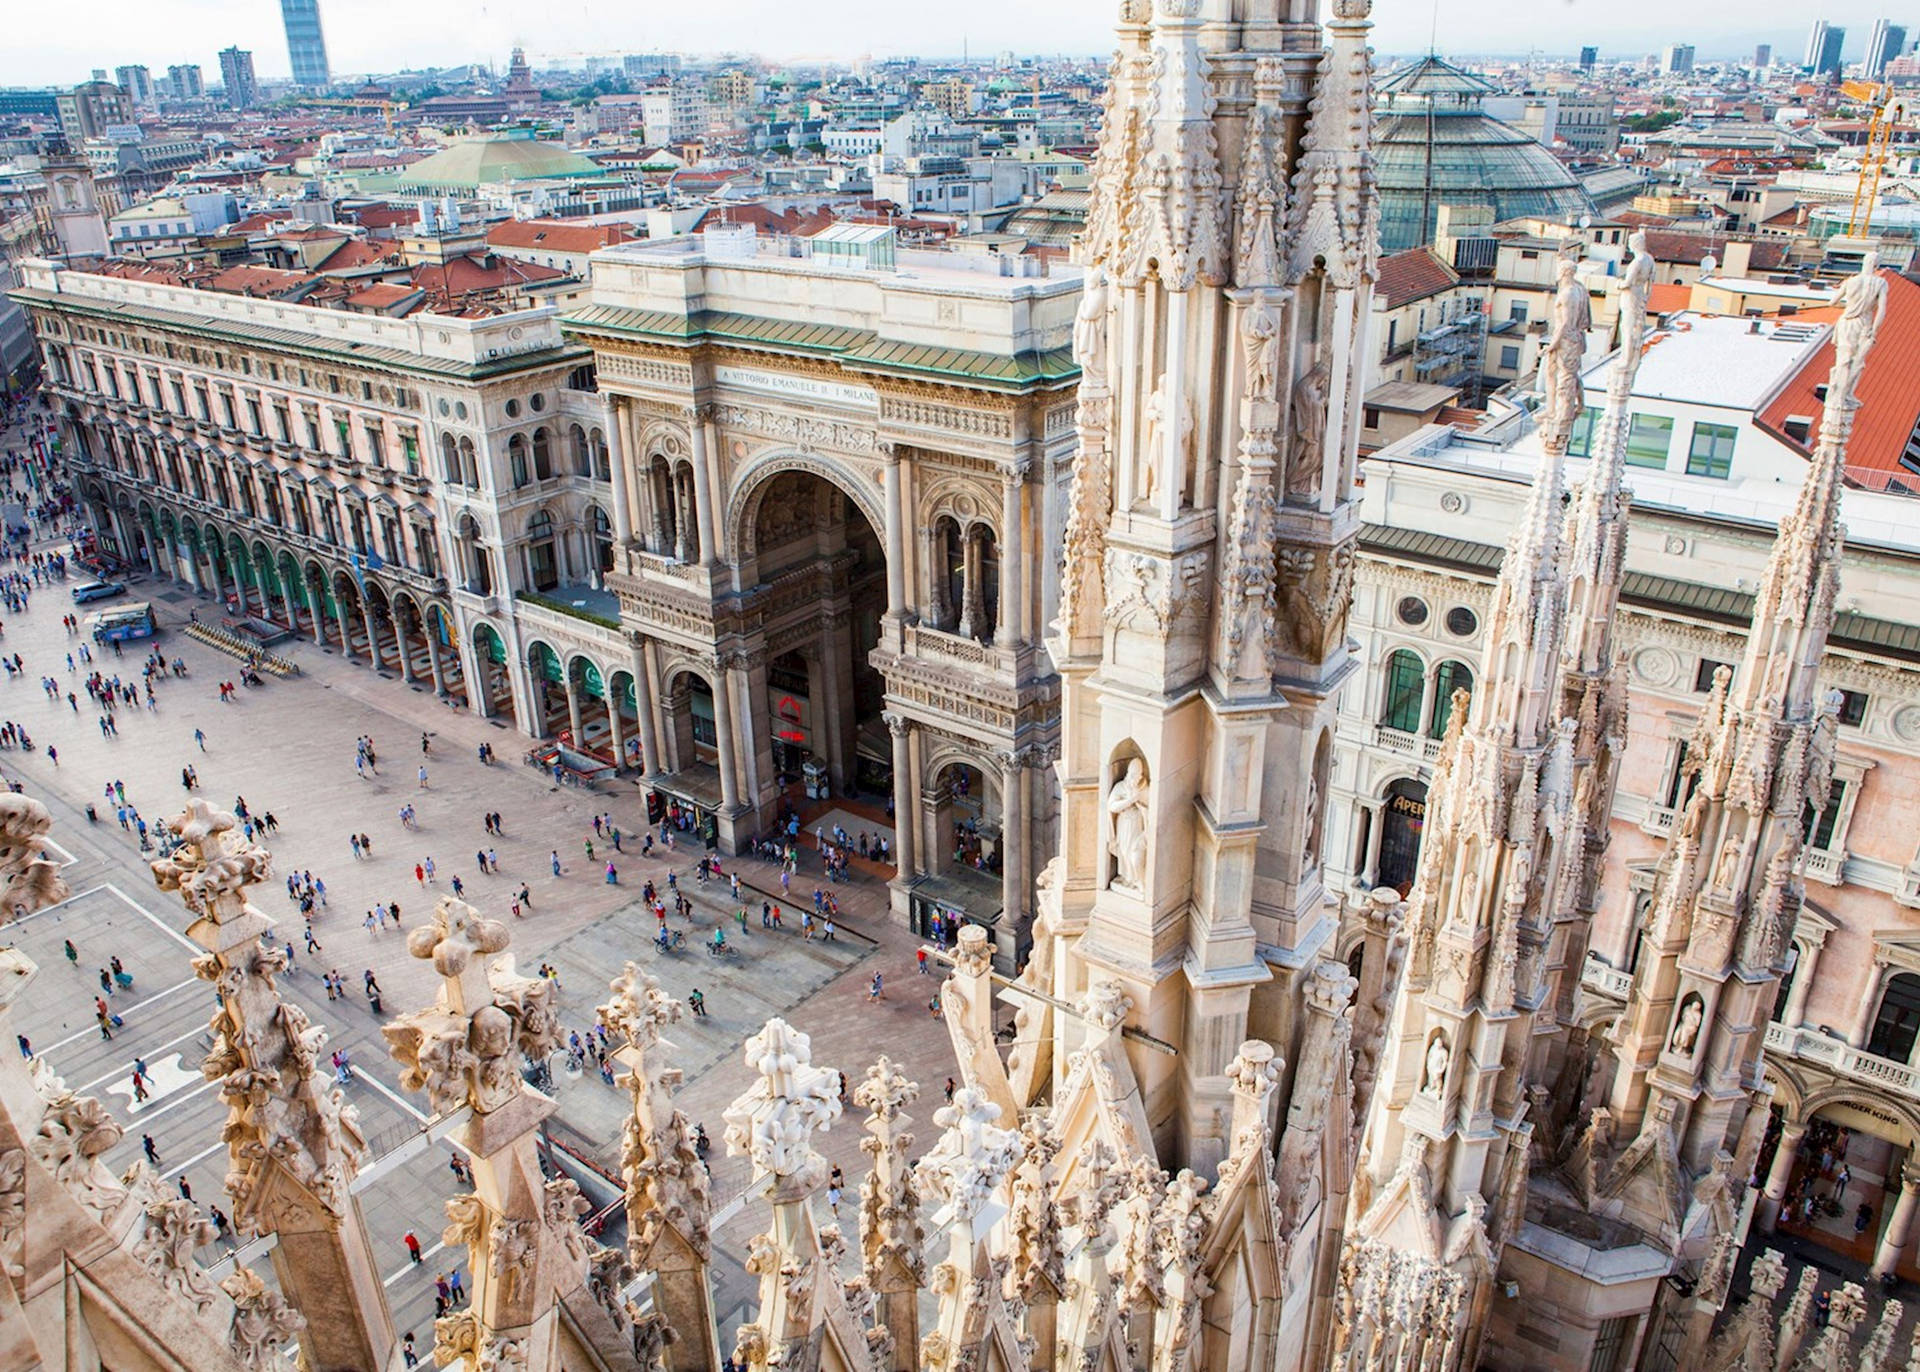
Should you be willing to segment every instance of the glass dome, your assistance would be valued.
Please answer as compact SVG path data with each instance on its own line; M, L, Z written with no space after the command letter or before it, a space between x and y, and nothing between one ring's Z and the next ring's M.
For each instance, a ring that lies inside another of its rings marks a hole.
M1381 209L1381 249L1387 254L1431 243L1440 205L1491 207L1495 222L1527 215L1569 220L1594 212L1594 204L1573 175L1552 153L1525 133L1484 113L1482 101L1496 89L1481 79L1431 55L1389 75L1378 84L1373 142Z

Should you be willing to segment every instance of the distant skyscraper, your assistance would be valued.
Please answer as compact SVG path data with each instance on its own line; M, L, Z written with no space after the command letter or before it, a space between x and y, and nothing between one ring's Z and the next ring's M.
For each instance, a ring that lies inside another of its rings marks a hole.
M151 109L156 102L156 93L150 71L145 65L124 65L115 69L116 82L136 107Z
M1906 30L1905 26L1893 25L1883 17L1875 22L1871 32L1863 62L1863 73L1869 80L1878 80L1883 74L1887 63L1904 52L1906 41Z
M294 81L299 87L322 88L330 85L330 75L318 4L318 0L281 0L284 23Z
M204 96L204 83L201 69L198 64L175 64L168 67L168 83L173 98L179 100L198 99Z
M1694 64L1695 46L1691 44L1672 44L1665 48L1662 55L1661 70L1669 74L1686 74L1691 72Z
M1771 44L1758 44L1756 47L1753 62L1754 67L1763 70L1771 66L1773 54Z
M1845 27L1834 26L1823 20L1816 20L1812 28L1803 67L1810 74L1816 76L1838 76L1841 66L1841 53L1845 38Z
M258 87L254 69L253 53L232 46L218 54L228 107L237 110L249 109L258 103Z
M1597 46L1584 46L1580 49L1579 58L1579 68L1588 71L1592 70L1597 63Z

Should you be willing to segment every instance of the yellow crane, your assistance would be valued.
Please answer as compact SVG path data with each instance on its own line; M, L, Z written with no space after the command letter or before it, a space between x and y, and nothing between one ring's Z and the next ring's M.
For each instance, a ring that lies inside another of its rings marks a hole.
M1886 83L1850 81L1843 82L1842 91L1847 97L1865 104L1869 111L1868 134L1849 219L1848 237L1856 237L1871 232L1871 219L1896 127L1906 119L1908 102Z
M394 125L394 112L410 108L407 102L370 98L307 98L297 102L303 107L341 108L362 111L378 110L382 114L387 130L392 133Z

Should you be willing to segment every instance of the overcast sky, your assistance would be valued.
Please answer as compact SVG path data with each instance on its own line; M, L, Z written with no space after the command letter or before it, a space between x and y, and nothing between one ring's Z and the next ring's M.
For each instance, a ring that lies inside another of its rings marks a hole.
M477 61L503 64L512 45L523 44L536 64L584 54L662 49L690 52L755 51L775 60L915 54L937 56L999 52L1089 54L1107 52L1117 0L975 0L938 4L877 0L702 0L694 4L614 0L469 0L423 5L380 0L320 0L331 63L335 75ZM1789 0L1712 0L1684 7L1662 0L1439 0L1438 47L1445 55L1571 53L1584 43L1598 44L1603 55L1637 56L1671 42L1693 42L1702 58L1750 54L1755 42L1772 42L1778 54L1798 59L1816 13L1848 27L1847 58L1857 57L1884 0L1812 7ZM233 43L253 50L262 77L284 77L290 69L276 0L19 0L9 16L7 41L0 45L0 85L73 84L95 68L140 62L158 71L182 61L201 63L210 85L217 79L217 51ZM1425 49L1434 30L1434 0L1376 0L1376 47L1389 55Z

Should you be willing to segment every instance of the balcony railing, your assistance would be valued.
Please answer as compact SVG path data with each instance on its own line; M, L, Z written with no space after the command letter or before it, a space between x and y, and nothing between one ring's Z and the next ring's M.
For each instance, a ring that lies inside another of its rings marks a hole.
M1675 808L1649 804L1641 825L1644 831L1655 836L1663 836L1670 833L1674 826L1677 812Z
M1765 1032L1765 1048L1768 1053L1819 1064L1833 1074L1894 1091L1909 1098L1920 1099L1920 1070L1908 1064L1875 1055L1854 1047L1839 1039L1804 1027L1794 1028L1771 1022Z
M1399 730L1382 724L1374 726L1373 741L1376 746L1416 759L1430 765L1436 761L1441 750L1441 740L1427 738L1415 733Z
M1804 854L1803 867L1804 875L1834 887L1844 883L1847 852L1809 849Z
M1590 952L1583 970L1582 983L1584 987L1612 1000L1624 1002L1630 993L1632 982L1632 974L1611 967Z

